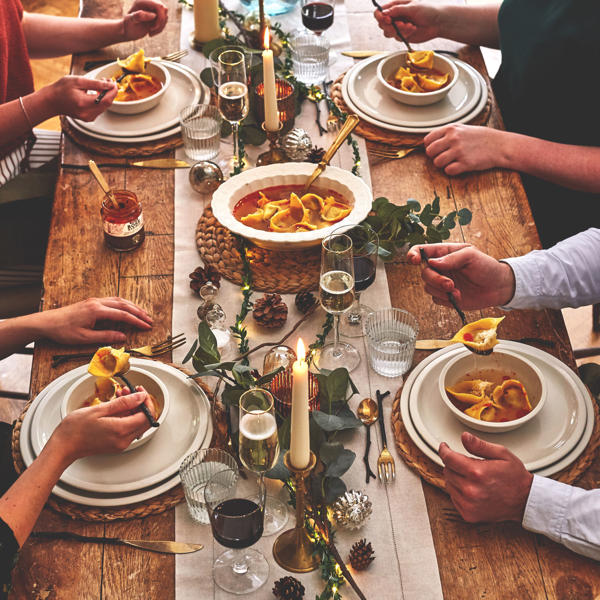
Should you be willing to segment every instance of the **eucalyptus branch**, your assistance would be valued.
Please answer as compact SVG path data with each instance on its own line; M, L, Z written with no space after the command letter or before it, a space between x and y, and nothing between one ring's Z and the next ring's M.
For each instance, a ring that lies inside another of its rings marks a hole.
M244 28L242 22L236 13L226 8L223 2L219 1L219 8L221 12L225 17L230 19L237 28L245 43L248 47L252 47L252 41L248 33Z

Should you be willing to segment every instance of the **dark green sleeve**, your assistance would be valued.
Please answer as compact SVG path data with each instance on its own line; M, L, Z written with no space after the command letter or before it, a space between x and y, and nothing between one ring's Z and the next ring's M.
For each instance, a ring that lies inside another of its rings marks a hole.
M0 520L0 600L2 600L6 598L11 588L11 576L12 570L17 561L18 553L18 545L11 529L1 518Z

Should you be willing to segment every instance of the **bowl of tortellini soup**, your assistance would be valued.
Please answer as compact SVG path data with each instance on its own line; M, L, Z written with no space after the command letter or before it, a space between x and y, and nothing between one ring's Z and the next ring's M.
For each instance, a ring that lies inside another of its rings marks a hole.
M489 356L475 355L465 348L447 362L441 371L439 377L439 389L443 401L455 417L470 428L489 433L507 432L517 428L533 420L543 408L547 393L541 372L534 364L519 354L496 347Z
M396 101L415 106L421 106L430 105L443 100L458 80L458 69L452 60L432 51L418 51L410 53L406 51L401 51L390 55L379 62L377 70L378 79L390 97Z
M358 224L366 218L372 206L372 195L370 189L360 178L345 170L328 166L311 187L308 193L303 192L304 186L317 165L310 163L281 163L254 168L231 178L221 185L213 194L212 205L213 214L221 224L235 234L243 236L259 247L287 251L319 245L337 226Z

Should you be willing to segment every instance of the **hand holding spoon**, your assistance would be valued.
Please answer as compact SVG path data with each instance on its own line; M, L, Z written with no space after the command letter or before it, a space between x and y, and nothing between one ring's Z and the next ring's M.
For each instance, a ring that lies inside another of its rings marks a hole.
M365 453L363 457L363 461L366 469L366 483L369 483L370 478L376 479L376 476L371 469L369 463L369 454L371 442L370 437L370 426L377 420L379 413L378 406L376 402L370 398L365 398L360 403L357 410L357 415L359 419L366 427L366 444Z

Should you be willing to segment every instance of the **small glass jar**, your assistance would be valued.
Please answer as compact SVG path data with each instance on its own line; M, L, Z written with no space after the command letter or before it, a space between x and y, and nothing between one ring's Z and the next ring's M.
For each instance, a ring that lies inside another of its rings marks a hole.
M145 238L144 222L141 204L134 193L126 190L114 190L113 193L118 205L116 208L111 199L107 196L103 199L101 210L105 243L111 249L122 252L133 250L142 244Z

